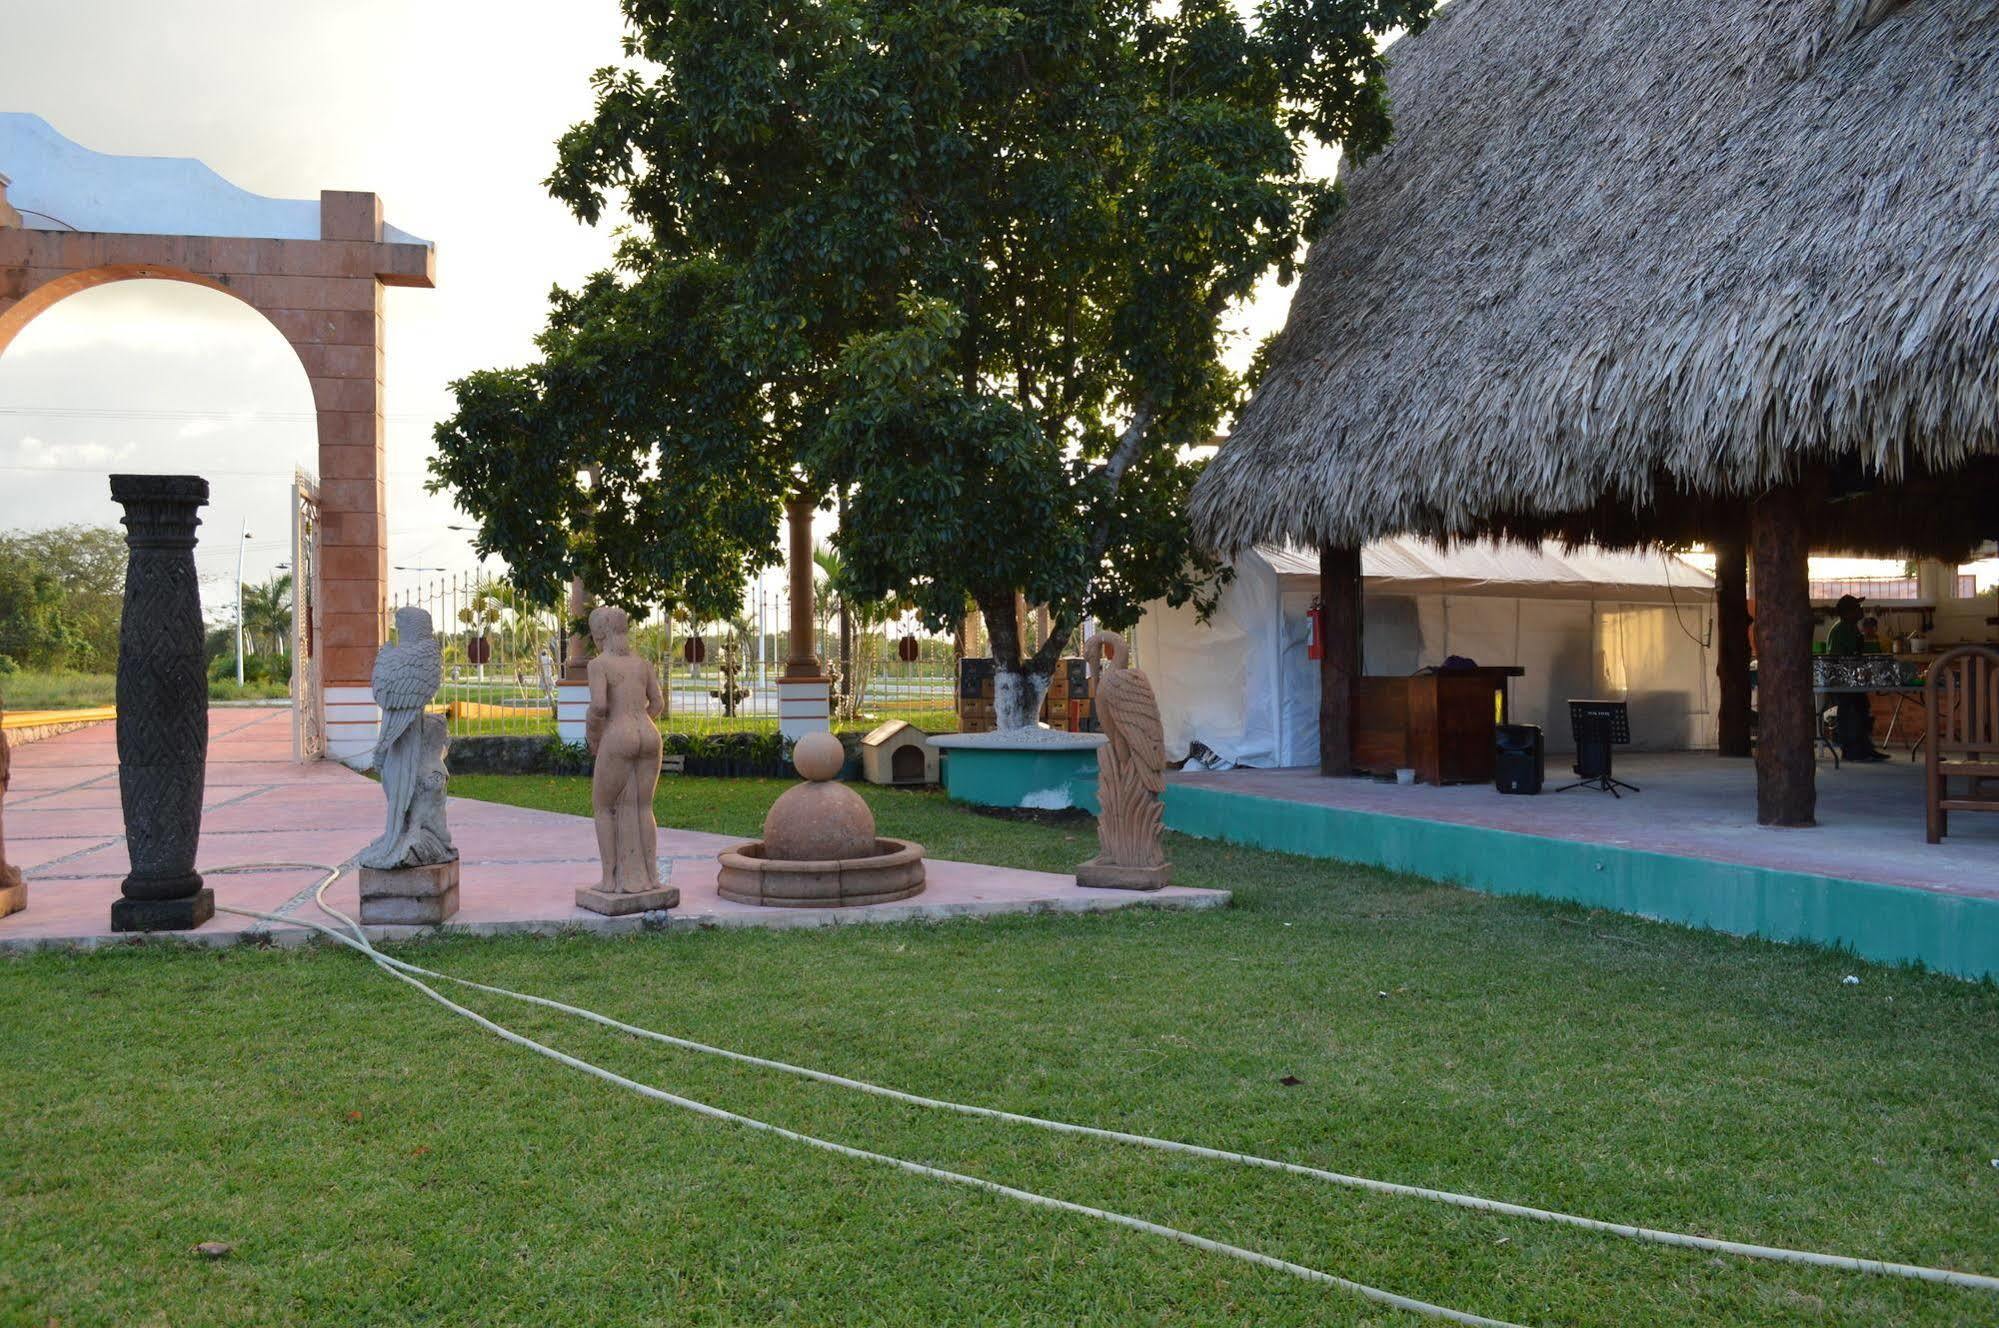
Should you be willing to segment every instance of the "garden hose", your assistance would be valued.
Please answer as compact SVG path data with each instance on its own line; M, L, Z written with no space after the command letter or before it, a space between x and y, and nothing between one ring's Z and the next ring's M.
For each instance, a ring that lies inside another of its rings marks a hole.
M268 863L216 869L211 875L295 867L327 872L314 897L321 908L354 929L354 938L313 921L220 904L216 910L269 921L306 926L374 960L378 968L502 1039L647 1098L846 1157L883 1164L913 1174L1006 1196L1027 1204L1085 1216L1289 1274L1310 1282L1335 1287L1370 1301L1431 1318L1483 1328L1525 1328L1519 1324L1460 1311L1390 1292L1303 1265L1150 1221L819 1138L658 1089L560 1051L515 1032L442 995L411 973L462 981L406 964L376 951L354 921L323 902L323 892L341 873L341 869L302 863ZM567 1010L553 1002L465 982L469 986Z
M328 873L314 890L315 905L353 931L353 936L311 921L216 906L224 911L306 926L366 955L395 976L410 981L453 1009L461 1009L414 979L413 975L448 981L468 988L551 1009L656 1042L918 1106L1309 1177L1355 1189L1427 1200L1472 1210L1565 1225L1654 1244L1937 1283L1987 1291L1999 1291L1999 1277L1880 1260L1731 1241L1612 1222L1470 1195L1361 1177L1259 1156L921 1096L847 1077L708 1045L626 1023L590 1010L425 969L376 951L356 922L325 901L325 894L342 869L295 863L221 869L225 872L288 866ZM990 1188L995 1184L967 1177L962 1181ZM723 1113L759 1128L779 1129Z

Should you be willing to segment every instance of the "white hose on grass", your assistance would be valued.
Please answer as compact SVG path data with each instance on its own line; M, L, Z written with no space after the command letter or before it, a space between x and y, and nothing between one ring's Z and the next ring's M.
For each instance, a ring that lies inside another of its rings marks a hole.
M332 873L314 890L316 906L352 930L355 938L301 918L272 919L310 927L364 953L399 976L420 975L564 1013L652 1041L927 1108L1178 1153L1303 1176L1370 1192L1423 1199L1472 1210L1553 1223L1654 1244L1999 1292L1999 1277L1872 1259L1732 1241L1613 1222L1453 1192L1372 1179L1254 1155L921 1096L851 1078L718 1047L632 1025L586 1009L422 968L376 951L354 920L324 901L325 891L339 875L339 870L315 864L281 864ZM255 916L250 910L226 910Z
M377 952L354 921L323 902L323 892L341 872L318 864L276 863L217 869L209 875L295 866L330 873L315 893L317 903L356 931L355 938L306 919L217 904L218 911L275 922L307 926L371 958L382 971L424 993L429 998L508 1042L647 1098L846 1157L883 1164L908 1173L1001 1195L1030 1205L1081 1215L1285 1273L1309 1282L1337 1288L1375 1303L1435 1319L1482 1328L1524 1328L1519 1324L1460 1311L1387 1291L1257 1251L1116 1212L1079 1204L992 1181L830 1141L667 1092L570 1055L515 1032L442 995L412 974L428 972ZM494 988L493 992L539 1003L547 1002Z

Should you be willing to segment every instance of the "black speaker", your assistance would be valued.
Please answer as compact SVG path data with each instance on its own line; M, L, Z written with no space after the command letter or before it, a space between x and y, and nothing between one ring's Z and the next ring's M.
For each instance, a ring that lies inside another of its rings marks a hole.
M1506 724L1495 726L1495 786L1499 792L1509 794L1539 794L1542 790L1545 777L1545 756L1542 730L1538 726Z

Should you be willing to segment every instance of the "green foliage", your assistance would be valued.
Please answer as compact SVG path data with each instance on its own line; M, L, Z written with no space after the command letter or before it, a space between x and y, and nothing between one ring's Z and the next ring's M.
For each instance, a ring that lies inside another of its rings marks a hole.
M437 428L430 489L449 489L478 523L475 546L507 560L510 581L534 604L560 603L569 579L580 575L598 598L640 614L659 605L685 606L699 618L731 616L739 606L743 584L754 570L775 561L785 472L752 379L728 358L719 323L730 281L726 269L710 261L595 276L577 293L554 291L548 328L538 340L543 359L530 367L481 371L453 384L459 409Z
M288 685L291 671L290 656L267 653L245 654L243 662L243 675L245 683L265 683ZM234 636L233 629L227 629L230 639L229 649L209 660L209 675L211 681L234 683L236 675L236 661L233 649Z
M460 415L440 429L435 480L481 518L481 542L537 585L575 572L620 603L705 598L722 617L749 567L775 554L776 504L794 484L847 498L838 542L855 596L911 602L932 630L950 630L973 600L986 611L1003 664L1021 663L1010 612L1017 592L1050 607L1056 628L1025 667L1045 674L1083 616L1125 626L1150 598L1210 601L1218 568L1192 547L1180 511L1197 466L1189 457L1238 403L1244 384L1222 364L1224 321L1268 272L1286 280L1336 193L1303 164L1315 140L1365 155L1388 136L1379 44L1387 32L1423 23L1432 0L1264 0L1249 14L1222 0L1163 6L1131 0L775 0L719 7L701 0L626 0L628 64L599 71L595 115L563 135L550 191L593 224L617 195L632 219L618 267L556 303L540 366L473 376L458 385ZM607 466L602 493L583 492L564 478L597 461Z
M73 525L46 530L0 535L0 651L24 668L105 671L115 668L127 552L121 533L114 528Z
M293 622L292 579L290 573L275 573L261 585L246 585L243 589L243 621L247 647L258 654L281 655L288 651Z

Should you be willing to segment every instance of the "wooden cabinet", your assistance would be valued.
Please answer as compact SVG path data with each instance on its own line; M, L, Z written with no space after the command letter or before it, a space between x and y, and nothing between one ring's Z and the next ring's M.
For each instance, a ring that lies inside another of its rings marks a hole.
M1495 769L1494 728L1505 716L1506 680L1525 671L1512 666L1443 671L1400 677L1363 677L1359 683L1353 742L1353 766L1358 770L1384 775L1400 768L1414 768L1420 781L1435 784L1491 781Z

